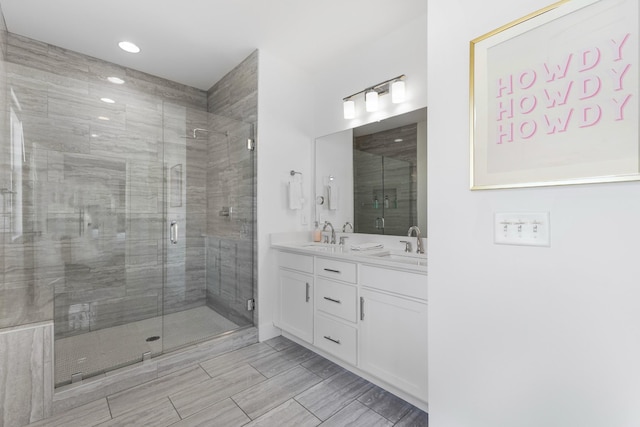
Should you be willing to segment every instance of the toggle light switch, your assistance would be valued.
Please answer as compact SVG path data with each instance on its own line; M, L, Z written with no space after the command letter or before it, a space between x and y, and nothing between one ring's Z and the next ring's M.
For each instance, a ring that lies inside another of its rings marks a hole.
M539 246L550 246L550 216L548 212L540 213L495 213L494 226L494 242L497 244L514 245Z

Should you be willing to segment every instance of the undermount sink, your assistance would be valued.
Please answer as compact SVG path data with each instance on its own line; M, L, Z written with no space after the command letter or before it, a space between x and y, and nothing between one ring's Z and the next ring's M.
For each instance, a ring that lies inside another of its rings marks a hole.
M427 258L426 254L416 254L400 252L392 252L388 251L370 255L383 259L387 259L393 261L416 265L427 265Z
M316 251L320 252L343 253L344 246L334 244L322 243L309 243L303 245L302 248Z

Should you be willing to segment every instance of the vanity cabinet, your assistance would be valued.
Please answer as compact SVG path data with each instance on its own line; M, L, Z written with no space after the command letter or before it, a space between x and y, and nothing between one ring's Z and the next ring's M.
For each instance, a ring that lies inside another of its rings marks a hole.
M316 284L315 295L316 301L314 345L327 352L353 365L357 363L357 274L357 264L328 258L316 257Z
M418 399L412 403L427 402L427 277L424 270L417 271L397 266L387 268L367 259L353 258L346 260L320 255L305 255L280 251L280 274L278 326L285 331L311 344L328 357L332 356L346 363L356 372L372 380L379 379L383 387L392 387L401 397Z
M370 266L362 266L361 271L362 277L360 295L360 334L359 338L360 356L360 368L422 399L427 402L427 309L425 276L401 271L396 271Z
M313 274L313 257L304 255L281 252L279 256L279 272L278 303L279 307L276 325L282 329L287 331L308 342L313 343L314 306L313 289L314 278Z

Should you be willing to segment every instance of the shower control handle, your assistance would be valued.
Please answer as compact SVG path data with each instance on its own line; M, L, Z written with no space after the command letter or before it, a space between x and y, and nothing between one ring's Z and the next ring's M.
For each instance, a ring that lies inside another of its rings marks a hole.
M178 242L178 222L176 221L171 221L170 230L170 240L172 244L177 244Z

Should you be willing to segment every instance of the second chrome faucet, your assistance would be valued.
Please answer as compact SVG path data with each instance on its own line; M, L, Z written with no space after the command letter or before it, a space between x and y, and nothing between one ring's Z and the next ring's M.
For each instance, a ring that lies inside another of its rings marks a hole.
M407 237L412 237L414 233L415 233L417 240L417 246L416 253L420 254L424 254L424 248L422 240L422 238L420 230L417 226L411 226L408 231Z

